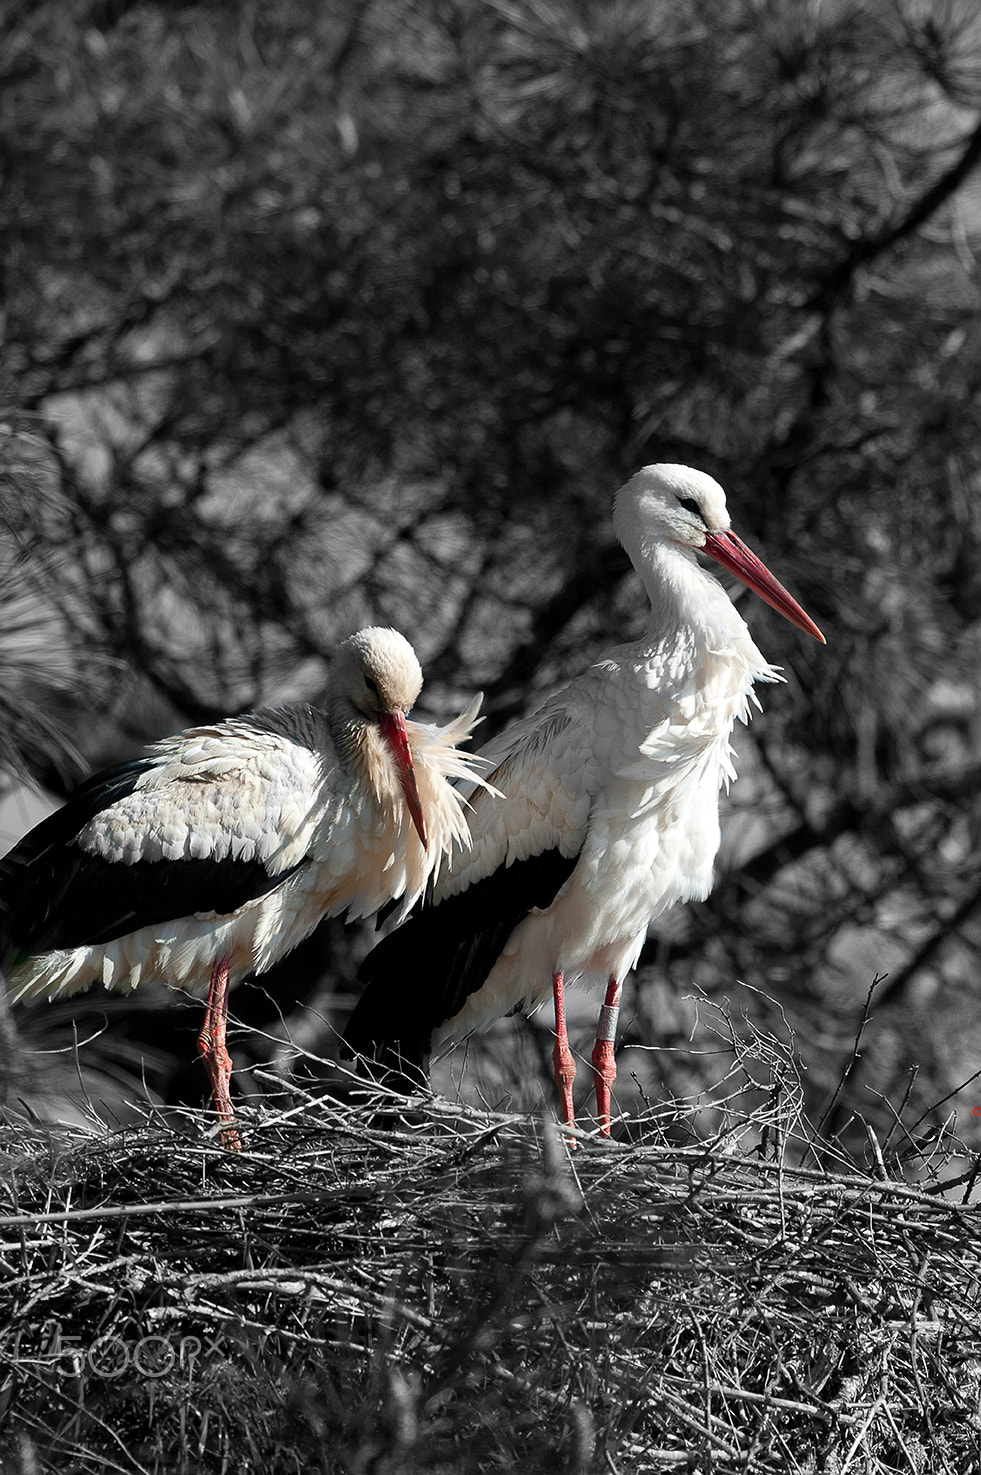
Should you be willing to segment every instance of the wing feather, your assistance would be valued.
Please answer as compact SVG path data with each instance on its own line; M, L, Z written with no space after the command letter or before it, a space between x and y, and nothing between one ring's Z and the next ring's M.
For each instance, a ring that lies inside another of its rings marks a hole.
M457 1014L468 999L486 980L515 926L535 907L548 908L577 864L578 856L565 857L556 849L505 866L438 905L423 906L372 950L359 968L359 978L368 984L348 1021L343 1040L345 1051L376 1062L386 1083L412 1089L423 1083L434 1030Z
M502 867L554 850L566 857L578 855L587 833L591 800L597 789L602 766L589 740L575 692L567 688L532 717L515 724L479 752L491 765L485 778L504 798L477 790L470 798L471 848L441 875L431 898L436 904L465 890Z
M113 863L229 859L262 864L272 876L283 874L302 860L336 793L327 726L316 750L306 732L289 733L269 725L274 715L284 728L287 708L188 731L153 746L134 785L117 796L109 788L106 802L79 827L74 840L81 850ZM313 709L299 709L299 716L307 716Z
M152 746L146 756L91 776L67 801L0 860L0 959L19 959L51 950L103 944L139 928L201 914L227 915L281 884L304 864L312 836L333 805L341 808L328 745L314 752L307 727L318 714L306 708L295 711L296 734L287 731L287 709L192 730Z

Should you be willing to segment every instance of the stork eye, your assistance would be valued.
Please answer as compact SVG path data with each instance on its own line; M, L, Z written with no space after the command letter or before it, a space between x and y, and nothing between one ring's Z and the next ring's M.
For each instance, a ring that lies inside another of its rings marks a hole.
M365 676L365 684L367 688L374 696L378 697L378 690L377 683L371 678Z
M703 520L701 510L699 504L695 498L691 497L678 498L679 505L699 518L699 520Z

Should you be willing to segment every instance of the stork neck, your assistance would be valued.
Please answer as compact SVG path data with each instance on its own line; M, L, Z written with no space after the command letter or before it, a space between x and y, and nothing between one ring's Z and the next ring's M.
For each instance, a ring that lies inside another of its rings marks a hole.
M346 771L356 783L370 776L368 756L368 723L353 717L340 703L341 711L336 706L329 712L329 729L336 750Z
M339 696L330 703L328 709L328 727L337 753L353 787L361 791L374 802L383 806L401 804L401 791L395 766L389 749L375 724L356 711L345 696Z
M645 586L651 605L651 627L662 639L680 630L690 631L696 643L714 647L744 642L751 644L748 628L718 581L697 563L694 552L660 541L644 548L634 565Z

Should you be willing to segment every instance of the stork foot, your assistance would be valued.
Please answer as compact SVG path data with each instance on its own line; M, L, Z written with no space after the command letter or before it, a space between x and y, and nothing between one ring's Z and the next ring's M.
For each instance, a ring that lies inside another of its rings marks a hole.
M242 1143L237 1129L229 1091L232 1063L226 1044L226 1034L229 985L227 959L217 961L213 969L204 1024L198 1038L198 1047L211 1081L214 1109L223 1126L220 1135L221 1144L228 1150L242 1152Z

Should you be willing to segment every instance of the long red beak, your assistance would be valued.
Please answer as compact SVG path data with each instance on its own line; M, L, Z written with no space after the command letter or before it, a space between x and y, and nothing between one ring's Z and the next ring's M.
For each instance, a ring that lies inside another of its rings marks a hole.
M383 735L391 751L399 771L401 785L407 808L424 848L428 848L426 826L417 785L408 737L404 713L400 710L380 715L379 724Z
M802 630L824 643L825 639L820 629L752 551L731 531L707 534L703 550L718 561L771 606Z

